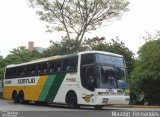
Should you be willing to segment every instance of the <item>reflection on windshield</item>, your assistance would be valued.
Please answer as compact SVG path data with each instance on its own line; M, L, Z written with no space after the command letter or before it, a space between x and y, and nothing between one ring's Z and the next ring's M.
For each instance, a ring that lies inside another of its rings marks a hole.
M123 85L125 81L126 76L125 73L125 69L123 68L118 67L104 66L100 66L100 78L99 87L102 88L121 88L125 87Z

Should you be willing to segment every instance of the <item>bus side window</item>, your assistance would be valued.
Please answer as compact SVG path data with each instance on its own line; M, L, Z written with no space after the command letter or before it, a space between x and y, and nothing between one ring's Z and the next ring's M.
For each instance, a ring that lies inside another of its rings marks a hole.
M49 73L53 74L54 73L61 72L61 61L60 60L57 60L49 62L49 68L48 66L49 72Z
M44 62L45 63L39 63L38 66L38 75L43 75L47 73L47 69L48 65L47 67L48 64Z
M81 65L85 65L94 63L94 55L92 54L83 54L81 57Z
M56 62L52 61L48 63L48 69L49 73L55 73L56 72L55 67L55 63Z
M63 65L63 71L66 72L72 72L77 70L78 61L78 57L73 57L65 59L64 58L63 63L62 67Z
M11 78L12 74L11 72L11 68L7 68L6 71L5 75L6 79L7 79Z
M25 66L21 66L21 68L20 66L17 74L19 74L19 77L25 77L26 75L26 67Z
M37 72L38 66L34 64L27 66L27 76L33 76L37 75Z
M59 60L57 61L55 61L55 66L56 72L61 72L62 71L61 66L61 61Z
M7 68L6 71L6 79L15 78L17 77L17 71L16 70L18 69L14 68Z
M11 77L14 78L17 76L16 73L16 68L12 68L11 71Z

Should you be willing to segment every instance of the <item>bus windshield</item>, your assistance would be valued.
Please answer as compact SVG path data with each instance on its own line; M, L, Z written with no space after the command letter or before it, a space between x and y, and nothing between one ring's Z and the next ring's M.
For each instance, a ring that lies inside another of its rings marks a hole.
M111 56L100 54L95 54L96 63L100 63L104 64L102 63L106 64L110 64L115 65L124 66L124 62L122 57L117 57Z
M126 80L125 69L121 67L105 66L100 66L99 73L100 78L99 76L99 82L97 84L97 88L110 88L108 89L117 88L122 88L124 87L122 83L122 81L125 81Z

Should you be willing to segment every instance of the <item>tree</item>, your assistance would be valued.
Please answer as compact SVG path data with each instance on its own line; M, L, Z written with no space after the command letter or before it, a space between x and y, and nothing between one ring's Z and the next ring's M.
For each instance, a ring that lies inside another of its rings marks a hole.
M1 55L0 57L0 79L3 78L4 69L5 67L4 63L4 59Z
M17 64L21 63L26 62L37 59L42 58L42 56L39 52L35 51L29 52L31 51L29 51L24 47L20 46L22 47L14 48L11 52L10 50L10 54L8 56L4 58L0 56L0 78L3 78L4 74L5 67L10 64Z
M136 62L134 69L132 73L131 82L131 88L133 92L133 93L137 93L137 91L139 92L137 95L137 97L143 96L149 103L150 104L155 104L160 103L160 93L159 95L160 89L159 85L160 83L160 46L160 38L158 37L155 39L147 39L147 42L140 48L138 52L139 56L137 61Z
M31 51L31 52L24 47L23 46L19 46L21 47L15 48L11 51L9 52L12 53L8 55L5 59L6 64L17 64L25 62L29 62L29 61L41 58L42 56L39 52L35 51Z
M78 41L76 41L73 39L68 40L67 38L63 38L60 42L54 41L49 41L51 42L51 46L46 50L43 52L43 56L46 57L58 55L70 54L75 52L84 51L82 50L87 50L87 47L83 46L83 43L82 45L79 43L80 44L78 48L75 46L77 42Z
M38 9L37 13L40 17L41 20L46 22L50 25L47 26L48 31L54 31L52 30L62 31L66 32L66 38L70 40L73 39L72 35L77 42L82 42L85 33L91 30L94 30L102 26L106 25L106 22L117 18L121 17L123 13L124 12L128 11L127 5L128 7L129 2L126 0L28 0L31 6L34 8L36 7ZM77 48L79 45L79 43L76 43Z

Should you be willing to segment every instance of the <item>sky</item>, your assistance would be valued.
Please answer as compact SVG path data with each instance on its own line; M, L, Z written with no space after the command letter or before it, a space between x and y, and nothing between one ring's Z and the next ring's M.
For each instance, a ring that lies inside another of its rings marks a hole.
M37 16L34 9L29 7L29 6L26 0L0 0L0 55L4 56L4 57L8 55L13 48L16 48L20 46L28 46L28 41L34 41L35 45L35 46L47 48L51 45L50 40L57 41L59 41L63 35L64 34L60 32L48 33L45 32L46 28L45 27L46 23L42 21L39 20L39 16ZM106 37L107 41L114 39L118 36L121 41L123 41L128 48L135 53L138 51L139 47L141 47L145 42L143 38L142 38L145 34L146 36L146 31L154 35L156 31L156 30L160 30L160 9L159 4L160 6L160 0L128 0L131 2L130 3L129 7L130 11L126 13L124 13L120 20L112 22L110 22L107 26L96 30L89 33L84 36L89 37L96 37L94 36L102 37Z

